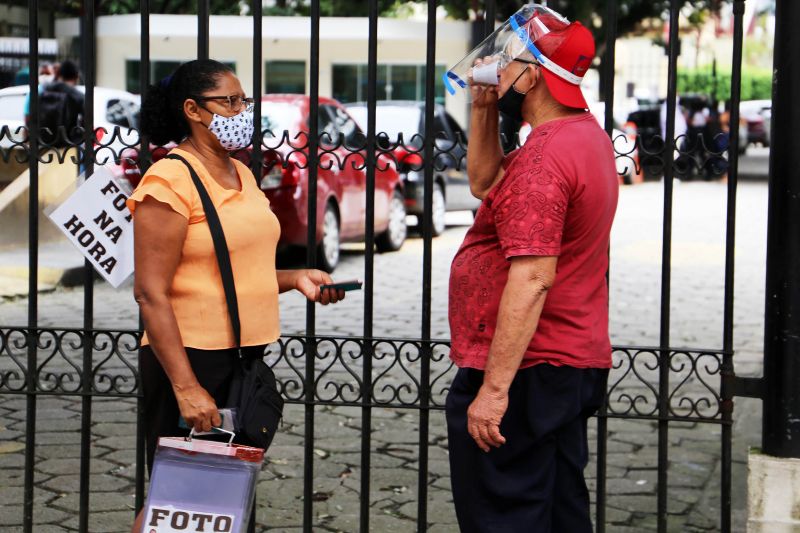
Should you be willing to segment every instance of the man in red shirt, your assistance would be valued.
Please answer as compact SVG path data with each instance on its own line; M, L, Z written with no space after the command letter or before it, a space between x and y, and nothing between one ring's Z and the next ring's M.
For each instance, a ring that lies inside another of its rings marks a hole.
M449 301L452 361L459 367L446 403L453 494L460 527L463 532L591 532L589 497L583 473L588 460L587 420L603 402L612 355L608 331L608 290L606 280L610 231L617 203L618 184L612 143L591 114L578 86L596 51L591 33L579 23L570 23L532 40L533 48L500 69L498 86L471 86L473 98L467 168L473 194L484 201L451 266ZM533 130L521 148L504 157L498 138L498 109L530 124Z

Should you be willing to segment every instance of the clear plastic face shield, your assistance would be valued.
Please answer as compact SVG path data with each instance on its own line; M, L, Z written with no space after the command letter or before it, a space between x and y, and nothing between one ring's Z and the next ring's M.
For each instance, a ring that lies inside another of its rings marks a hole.
M527 4L520 9L453 67L446 71L443 77L445 87L449 94L456 96L462 94L469 100L473 99L469 84L473 83L480 89L480 85L499 85L500 72L516 59L535 60L545 68L548 61L535 43L547 35L548 47L555 47L558 33L569 25L568 20L549 8L536 4ZM479 59L482 64L475 65Z

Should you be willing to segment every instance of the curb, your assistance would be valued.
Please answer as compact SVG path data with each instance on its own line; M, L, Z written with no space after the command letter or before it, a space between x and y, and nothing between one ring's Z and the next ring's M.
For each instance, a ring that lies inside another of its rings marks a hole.
M54 291L58 287L74 287L83 285L85 277L85 266L79 266L63 268L44 267L40 266L38 270L38 281L37 285L39 293ZM0 299L12 299L28 296L29 271L28 267L0 267ZM95 281L102 278L93 270L93 277Z
M63 287L76 287L83 286L85 279L85 266L76 266L64 269L57 284ZM104 278L96 271L92 268L92 277L95 282Z

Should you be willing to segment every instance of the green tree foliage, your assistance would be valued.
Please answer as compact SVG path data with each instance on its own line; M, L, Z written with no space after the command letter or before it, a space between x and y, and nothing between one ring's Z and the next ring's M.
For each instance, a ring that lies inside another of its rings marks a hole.
M729 100L731 96L731 72L718 72L716 78L712 75L711 68L701 68L693 70L678 72L677 84L678 94L696 93L708 95L719 101ZM741 100L752 100L771 99L772 87L772 73L768 70L756 69L744 67L742 72L741 95Z
M365 0L320 0L320 12L322 16L351 17L366 17L369 13L369 2ZM310 0L278 0L275 6L264 9L264 15L283 16L308 16L310 12ZM398 2L397 0L377 0L377 6L379 15L389 14Z
M618 36L633 32L643 20L653 18L662 18L668 15L670 0L561 0L549 2L550 6L571 20L578 20L588 27L595 29L596 36L602 25L597 29L595 22L605 19L609 1L618 3ZM479 17L485 8L485 2L478 0L443 0L442 4L451 17L463 20L469 18L470 12L477 13ZM692 14L710 10L718 10L724 0L682 0L683 6L689 7ZM520 8L523 2L516 0L496 0L497 20L505 20Z
M140 12L140 0L94 0L95 13L99 16L106 15L132 14ZM197 0L150 0L150 12L154 14L197 14ZM40 0L39 5L41 10L51 11L64 16L80 16L83 12L84 0ZM224 0L210 0L210 13L217 15L239 15L242 7L238 1ZM21 5L25 2L15 1L13 2Z
M601 66L605 56L605 45L608 28L605 23L609 2L615 2L617 7L617 24L615 35L619 37L638 31L643 21L653 19L667 20L669 14L670 0L551 0L547 4L573 22L579 21L592 31L595 38L598 61L597 66L602 81L606 73ZM680 0L684 13L689 13L689 22L693 27L702 22L703 18L713 11L718 11L725 0ZM453 18L467 18L471 11L479 16L485 4L479 0L442 0L442 4ZM523 3L513 0L496 0L496 16L498 20L505 20L518 10Z
M571 20L579 20L589 27L595 29L596 38L603 27L595 28L595 22L605 18L607 2L618 2L618 34L623 35L634 30L642 20L650 18L662 18L668 11L670 0L551 0L550 4ZM320 0L320 11L323 16L358 17L367 16L369 11L369 0ZM441 0L437 3L445 8L451 17L460 20L469 20L472 13L482 20L486 2L482 0ZM192 14L197 12L197 0L150 0L150 13L175 14ZM140 0L95 0L95 10L98 15L139 13ZM277 0L275 5L264 10L264 15L288 15L307 16L310 11L310 0ZM85 0L40 0L40 8L72 16L80 14ZM211 14L234 15L239 14L251 4L251 0L210 0ZM498 21L506 19L523 5L524 0L496 0L496 12ZM692 12L718 9L721 3L729 0L682 0L683 5L693 8ZM379 15L392 15L405 0L377 0ZM9 0L11 4L25 5L25 0ZM427 0L410 0L419 3L423 3Z
M578 20L592 30L598 43L598 51L602 53L606 29L602 23L606 17L608 2L617 2L617 35L621 36L636 31L644 19L665 19L669 13L670 0L550 0L549 4L570 20ZM486 0L438 0L437 4L444 7L450 17L458 20L483 19L486 6ZM367 16L369 11L369 0L320 0L320 11L323 16ZM723 2L729 0L681 0L683 6L689 14L690 23L695 24L705 18L709 12L718 10ZM265 15L293 15L308 16L310 9L308 0L278 0L275 6L265 9ZM495 0L496 20L505 20L519 9L526 1L522 0ZM390 16L398 11L399 6L406 3L406 0L377 0L378 11L380 15ZM418 3L425 3L427 0L409 0Z

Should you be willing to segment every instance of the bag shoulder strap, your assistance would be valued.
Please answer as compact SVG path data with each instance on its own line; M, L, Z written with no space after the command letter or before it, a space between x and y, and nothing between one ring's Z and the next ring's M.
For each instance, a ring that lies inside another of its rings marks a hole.
M225 294L228 311L237 347L241 357L241 330L236 292L229 252L224 233L218 215L207 191L193 167L186 159L176 153L170 153L167 158L181 161L188 168L193 182L199 194L213 242Z

